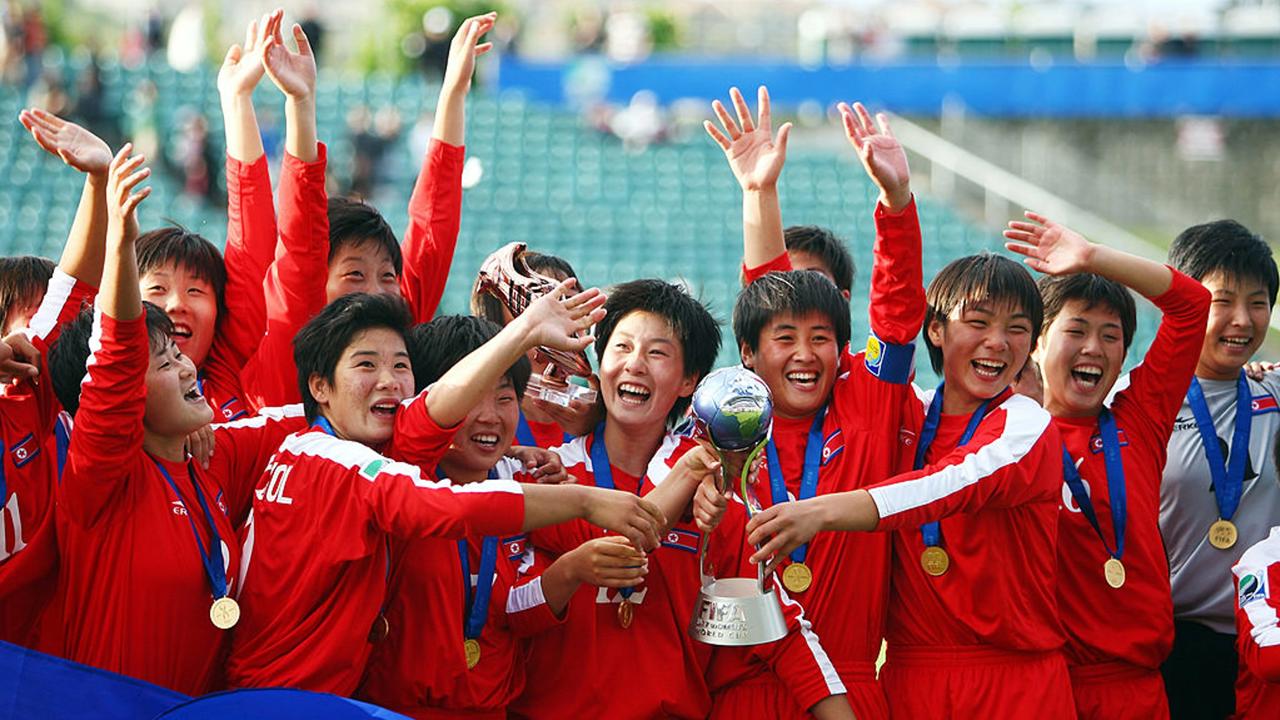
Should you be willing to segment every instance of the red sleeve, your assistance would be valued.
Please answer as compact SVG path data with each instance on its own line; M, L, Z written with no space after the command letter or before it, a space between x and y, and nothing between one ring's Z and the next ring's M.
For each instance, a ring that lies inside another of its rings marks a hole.
M243 389L251 407L278 406L301 401L293 352L293 339L301 328L325 306L328 265L329 235L325 181L327 150L322 142L318 147L318 160L306 163L287 153L284 158L279 192L281 205L278 243L275 247L275 255L264 281L266 331L257 350L242 372Z
M253 492L271 458L287 435L306 429L306 422L302 406L299 404L276 408L263 408L259 414L248 418L214 426L216 447L210 462L209 475L217 481L222 489L232 524L238 528L244 523L252 506Z
M547 554L535 551L523 536L502 539L499 562L506 560L506 571L499 574L500 586L495 596L499 602L491 605L491 612L501 616L500 621L517 637L531 637L565 622L565 618L557 617L548 604L542 589L542 574L550 564ZM511 552L518 543L523 551L515 554Z
M1248 549L1232 569L1236 587L1236 615L1238 634L1238 646L1243 666L1254 675L1269 683L1280 683L1280 585L1280 528L1273 528L1268 538Z
M955 514L974 512L989 507L1008 507L1050 497L1062 484L1061 439L1048 414L1032 400L1018 395L1013 395L983 420L971 441L920 469L895 476L868 489L880 515L878 530L892 530L914 527Z
M524 519L524 499L520 484L510 480L492 480L464 485L424 478L418 466L386 459L369 449L367 463L362 458L352 471L358 482L357 498L365 503L375 526L395 537L408 540L431 537L459 538L469 535L512 535L521 532Z
M829 696L846 693L846 688L798 602L788 596L775 574L766 579L766 586L771 588L778 600L787 626L787 635L777 641L747 648L747 652L768 665L792 694L799 707L807 709ZM734 503L713 536L712 543L722 557L716 561L716 567L736 567L739 577L757 577L757 567L747 561L751 553L745 542L746 511L740 504Z
M413 311L415 322L420 323L430 321L443 295L459 234L462 200L462 172L465 156L465 148L432 139L412 194L409 205L409 222L403 245L403 270L401 276L401 290Z
M1157 333L1141 364L1130 373L1130 386L1118 394L1115 405L1132 404L1135 413L1148 419L1148 425L1156 430L1158 445L1166 445L1196 367L1205 335L1211 296L1203 285L1171 267L1173 277L1172 284L1166 292L1150 300L1164 313Z
M434 469L449 447L461 423L450 428L441 427L431 417L427 409L428 388L416 396L402 402L395 417L394 436L386 454L396 459L429 470Z
M793 269L788 252L784 251L783 253L762 265L752 268L748 268L744 263L742 267L743 276L745 280L744 284L750 284L766 274L770 272L785 272Z
M276 228L269 173L265 156L247 165L228 156L226 163L228 194L228 232L224 255L227 279L224 295L226 315L219 318L216 344L223 347L225 358L238 373L256 349L263 335L265 324L265 311L262 285L276 242Z
M145 316L122 323L96 309L94 332L90 340L87 378L81 387L80 404L75 419L65 473L58 489L58 505L71 519L87 526L93 524L108 504L121 493L133 466L127 461L142 452L146 370L149 362L149 347Z
M64 325L75 319L83 309L91 304L96 294L96 289L91 286L76 279L55 267L53 274L48 283L42 300L24 333L31 340L41 340L47 346L52 346L59 336Z
M922 327L926 308L922 276L921 232L914 199L899 213L892 213L877 202L874 216L876 229L869 309L871 331L883 342L901 345L913 344Z

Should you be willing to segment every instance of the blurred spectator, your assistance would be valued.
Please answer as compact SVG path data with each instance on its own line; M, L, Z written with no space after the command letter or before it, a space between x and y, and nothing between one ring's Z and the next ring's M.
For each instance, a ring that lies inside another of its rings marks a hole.
M178 12L173 21L169 31L167 46L167 59L170 66L180 72L193 71L202 66L206 59L208 53L205 40L204 21L204 12L202 6L193 3L188 5Z
M125 137L134 144L136 153L151 157L158 157L159 141L157 110L157 88L150 80L145 78L140 80L125 103L124 127Z
M180 124L180 133L174 146L171 163L177 170L183 185L183 192L194 198L201 198L215 205L223 205L216 180L216 171L219 159L209 141L207 120L200 112L192 108L185 108L182 113L185 117Z
M610 59L618 62L631 63L642 61L651 54L653 46L647 18L640 12L633 10L618 10L609 15L605 23L605 44L606 52Z
M312 49L313 54L319 63L322 56L325 30L315 7L309 5L304 11L298 22L307 37Z
M65 115L70 105L70 100L66 92L60 72L53 70L49 70L42 73L39 78L30 88L28 95L28 104L34 107L38 107L56 115Z
M602 131L612 134L621 140L625 149L633 153L643 152L649 145L668 140L671 135L671 124L665 112L658 102L656 95L650 91L640 91L635 94L628 105L620 110L606 105L596 105L589 114L589 123Z
M158 7L153 6L148 12L143 26L143 43L142 47L144 54L148 56L165 46L165 26L164 19Z
M106 107L99 55L95 52L90 52L85 66L77 79L74 99L68 111L69 116L98 135L111 147L119 147L121 142L118 115Z
M25 68L24 87L30 87L41 75L43 55L48 43L48 37L42 11L38 5L26 10L23 15L22 26L22 44Z
M443 79L450 43L456 27L453 14L447 7L436 6L424 13L422 20L421 54L419 56L419 64L427 78L435 83Z
M348 116L348 129L353 151L352 173L346 194L362 198L371 197L382 176L382 163L387 150L399 136L401 123L397 112L391 107L380 109L375 117L366 106L356 106Z

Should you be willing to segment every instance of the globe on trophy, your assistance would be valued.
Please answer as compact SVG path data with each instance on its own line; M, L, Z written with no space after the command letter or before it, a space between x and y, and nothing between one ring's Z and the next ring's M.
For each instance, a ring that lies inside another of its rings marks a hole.
M525 258L526 248L525 243L513 242L494 252L482 264L479 272L478 289L495 297L513 318L518 316L534 301L555 289L559 282L530 268ZM592 404L597 398L596 391L583 385L572 382L571 378L584 378L592 374L591 366L584 352L572 352L539 346L535 351L535 359L546 363L545 372L531 376L527 386L526 394L567 407L575 399Z
M755 374L741 366L715 370L700 382L692 397L692 412L697 433L708 439L720 454L722 467L730 467L726 454L746 453L737 489L750 516L762 508L748 479L754 462L766 446L772 425L772 402L768 386ZM745 646L773 642L785 636L787 629L776 592L767 586L763 563L757 566L757 578L714 578L706 570L706 555L709 533L703 533L699 557L701 592L689 629L691 636L704 643L721 646Z

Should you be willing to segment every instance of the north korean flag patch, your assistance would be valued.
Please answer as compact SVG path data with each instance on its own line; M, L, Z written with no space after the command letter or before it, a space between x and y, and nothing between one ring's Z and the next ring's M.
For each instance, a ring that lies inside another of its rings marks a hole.
M842 452L844 448L842 433L841 429L836 429L826 438L822 450L820 465L825 466L836 456Z
M699 532L674 528L668 530L666 536L661 544L666 547L670 547L696 553L698 552L701 535Z
M521 534L510 537L501 539L501 546L507 554L509 560L518 560L525 554L527 547L527 534Z
M1251 398L1251 414L1255 416L1264 414L1280 412L1280 404L1278 404L1276 398L1268 394Z
M20 468L27 464L39 454L41 449L38 443L34 442L34 434L29 434L14 444L11 450L13 458L13 463L15 468Z
M1095 435L1090 438L1089 447L1092 454L1098 454L1103 452L1104 447L1101 435ZM1118 444L1122 447L1128 446L1127 435L1123 429L1117 429Z

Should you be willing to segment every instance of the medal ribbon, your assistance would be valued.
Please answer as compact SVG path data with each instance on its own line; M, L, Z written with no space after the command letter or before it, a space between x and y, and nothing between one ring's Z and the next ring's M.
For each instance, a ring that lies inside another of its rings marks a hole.
M154 464L176 494L186 513L201 556L202 562L215 599L227 598L228 592L226 573L222 560L221 547L221 539L212 514L197 481L192 463L188 462L188 472L195 495L207 522L211 541L207 551L198 531L193 515L183 495L167 470L159 460L152 458Z
M458 551L463 575L465 603L464 610L464 639L479 639L485 625L495 577L499 538L495 536L483 537L479 570L475 586L472 585L471 578L469 544L465 538L458 540ZM487 479L495 479L498 474L491 468ZM438 477L444 478L438 469Z
M807 437L802 475L797 500L803 500L815 497L822 457L822 449L825 442L823 427L826 411L825 405L815 416ZM786 484L775 443L771 436L766 447L772 502L775 506L789 501ZM803 563L807 555L807 543L803 543L788 555L793 562Z
M529 447L537 447L538 443L522 411L521 411L518 418L516 437L518 445ZM563 442L568 443L572 438L571 434L563 433Z
M1197 379L1193 377L1186 396L1194 416L1210 471L1215 498L1221 519L1230 521L1237 509L1242 493L1243 480L1249 449L1252 416L1251 409L1252 396L1245 373L1241 371L1237 384L1236 418L1229 461L1224 461L1212 417L1203 394L1203 390Z
M590 452L594 482L597 487L613 490L617 489L612 478L612 470L604 438L605 423L601 422L596 428L593 434ZM635 592L635 587L620 588L620 595L625 601ZM635 492L637 496L641 495L645 478L641 477L638 482Z
M913 466L916 471L924 467L927 452L935 437L940 423L943 396L945 383L940 383L936 390L927 412L925 421L920 434ZM998 395L984 400L972 414L964 432L959 441L957 447L961 447L967 444L975 433L978 426L987 413L989 405ZM921 531L924 543L928 547L938 546L940 542L940 524L937 520L921 525Z
M8 499L7 492L7 487L4 466L4 462L7 451L2 439L0 439L0 504L3 504Z
M1104 536L1090 497L1085 488L1077 467L1064 446L1063 453L1064 479L1082 513L1098 535L1109 555L1117 560L1121 560L1124 550L1127 514L1127 504L1124 473L1115 417L1104 407L1099 416L1099 426L1103 448L1115 542L1114 552Z

